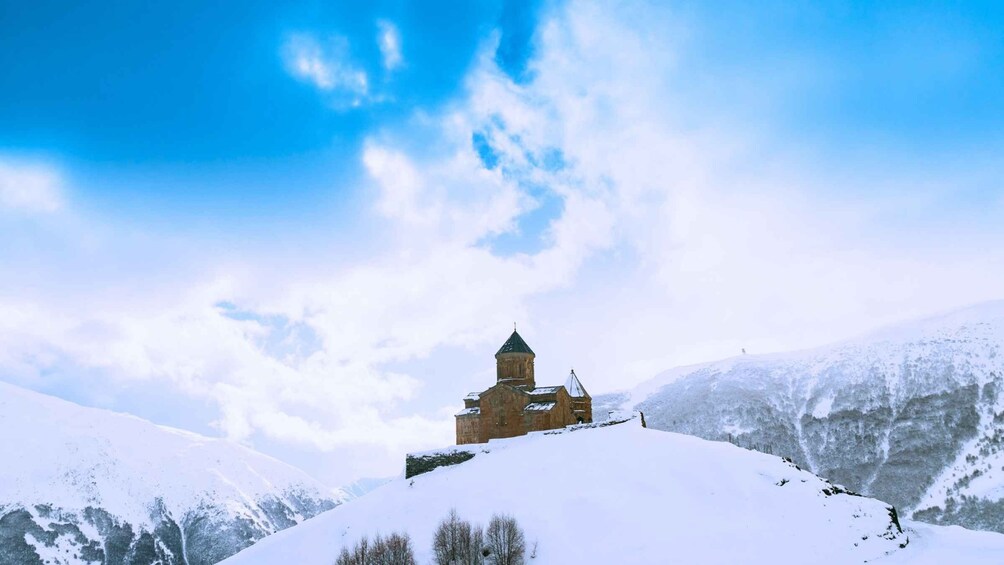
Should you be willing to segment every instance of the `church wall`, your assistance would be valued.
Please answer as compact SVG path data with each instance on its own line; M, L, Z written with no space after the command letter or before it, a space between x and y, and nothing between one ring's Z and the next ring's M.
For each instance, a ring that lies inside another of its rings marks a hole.
M552 423L557 427L562 427L573 424L577 422L573 414L571 398L566 389L560 388L556 393L556 402L555 417Z
M481 419L481 437L483 442L490 439L514 437L525 434L524 420L522 416L523 409L528 402L529 397L526 393L506 385L497 385L482 393L480 400Z
M530 412L523 414L525 427L528 432L535 431L540 431L552 429L553 414L554 410L547 412Z
M512 386L524 386L528 388L534 388L535 384L534 373L534 354L507 353L497 357L497 381L506 383Z
M456 428L457 444L482 443L481 434L481 418L477 415L463 415L456 417Z
M581 398L572 398L571 401L572 408L577 417L583 417L583 423L592 423L592 411L591 400L588 396Z
M538 392L533 393L535 394L531 394L531 402L556 402L556 393L542 394Z
M551 410L547 412L527 413L525 419L527 431L542 431L561 428L577 422L572 412L571 400L567 392L562 388L557 391L553 400L555 407Z

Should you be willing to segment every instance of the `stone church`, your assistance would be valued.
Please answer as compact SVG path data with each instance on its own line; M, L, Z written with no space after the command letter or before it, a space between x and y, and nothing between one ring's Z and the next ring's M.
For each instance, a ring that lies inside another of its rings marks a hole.
M534 353L519 334L515 330L496 354L497 380L495 385L480 393L470 393L464 398L465 408L456 415L457 444L484 443L490 439L520 436L529 432L555 429L578 423L592 423L591 399L572 369L564 386L536 387L534 375Z

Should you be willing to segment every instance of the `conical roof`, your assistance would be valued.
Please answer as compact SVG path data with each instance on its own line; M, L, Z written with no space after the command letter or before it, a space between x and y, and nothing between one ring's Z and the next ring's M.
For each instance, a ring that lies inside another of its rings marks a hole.
M514 330L512 334L502 346L496 354L497 355L508 353L525 353L534 354L534 353L519 334Z
M574 370L572 370L565 384L565 386L570 396L574 398L589 397L589 395L586 391L574 372Z

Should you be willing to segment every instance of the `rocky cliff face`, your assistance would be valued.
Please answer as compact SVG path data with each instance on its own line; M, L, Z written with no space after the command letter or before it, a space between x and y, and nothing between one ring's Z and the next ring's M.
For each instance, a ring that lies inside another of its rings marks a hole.
M333 507L343 498L294 468L236 444L155 425L135 417L83 407L0 383L0 450L8 456L0 467L0 565L101 563L105 565L211 565L271 534Z
M0 508L0 563L14 565L91 563L141 565L210 565L218 562L274 532L296 524L301 519L334 507L334 502L297 493L288 493L283 496L267 497L255 502L246 502L239 513L222 505L205 504L177 518L168 513L159 498L151 506L149 519L134 524L99 507L88 506L80 510L67 510L40 503L30 507L18 504ZM248 511L253 517L238 515Z
M790 457L817 474L889 503L921 520L1004 532L1004 354L1004 303L990 303L945 316L882 331L859 340L811 351L769 356L744 356L706 365L673 370L638 388L622 400L626 405L644 411L649 427L695 435ZM598 404L620 402L617 396L596 399Z

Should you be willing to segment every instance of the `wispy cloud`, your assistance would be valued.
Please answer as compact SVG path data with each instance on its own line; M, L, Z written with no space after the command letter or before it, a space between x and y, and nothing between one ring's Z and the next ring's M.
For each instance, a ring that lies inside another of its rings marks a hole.
M378 34L377 39L382 57L384 68L388 71L392 71L397 69L402 66L404 62L402 54L401 36L397 27L391 22L387 20L380 20L377 22Z
M310 34L295 34L289 38L284 48L287 69L294 76L312 84L317 88L336 97L336 101L345 103L356 107L366 101L370 94L369 79L366 72L352 62L348 42L345 38L336 36L322 42Z
M122 380L157 380L215 406L218 429L236 439L259 439L339 453L361 445L384 453L382 458L338 457L347 472L386 473L400 467L399 451L449 442L457 395L490 382L493 348L514 319L534 338L540 382L556 382L573 362L592 392L626 387L676 363L700 361L748 348L753 351L802 346L841 337L890 320L999 296L1004 258L986 251L1004 245L999 226L899 221L909 207L937 207L940 199L917 199L917 192L952 190L965 180L947 171L925 169L923 183L904 169L886 172L883 196L872 198L873 172L853 161L839 164L845 174L835 181L827 164L802 156L798 139L763 140L756 125L723 119L711 101L696 106L681 98L680 51L665 30L675 27L670 15L657 9L621 10L583 1L545 16L526 82L515 82L496 64L491 42L472 66L462 94L442 110L424 113L408 124L404 142L374 133L360 151L369 238L338 232L359 254L347 258L321 252L300 262L253 248L191 264L205 242L167 253L158 248L126 257L117 246L128 237L112 237L64 289L48 271L25 284L0 281L0 366L7 375L105 373ZM362 101L373 95L364 74L348 57L348 44L298 35L286 45L290 72L326 93ZM531 251L499 255L485 241L516 230L542 190L561 204ZM434 371L413 366L450 348L488 351L474 364L440 357ZM133 265L137 255L181 265L168 285L162 272ZM125 290L97 276L130 272ZM424 390L445 386L446 394L416 405ZM739 90L724 103L742 107L745 94ZM59 208L57 195L34 208Z
M27 213L50 213L60 210L64 205L64 200L61 176L53 168L44 165L20 163L0 157L0 207Z

